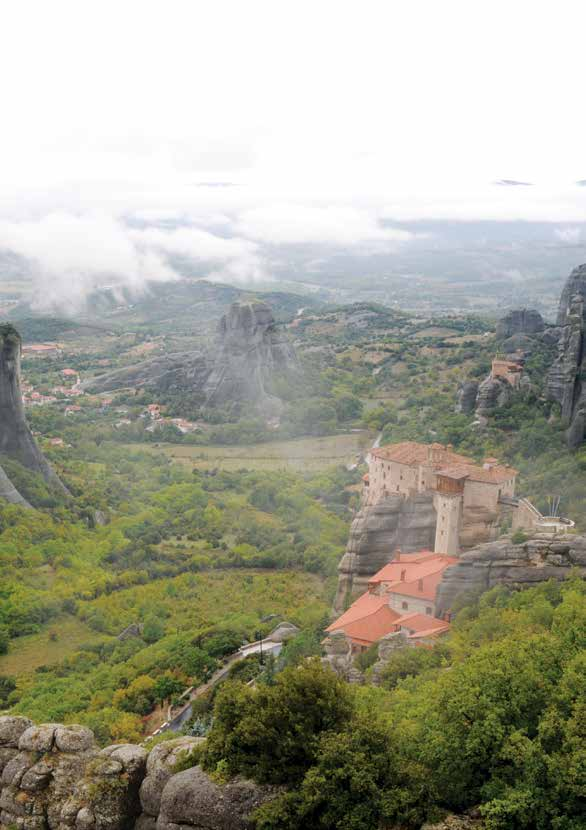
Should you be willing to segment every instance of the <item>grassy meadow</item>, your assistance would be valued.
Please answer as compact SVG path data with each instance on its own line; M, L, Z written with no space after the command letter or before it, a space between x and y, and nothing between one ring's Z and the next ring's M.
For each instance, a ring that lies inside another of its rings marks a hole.
M348 465L356 463L361 455L371 446L375 434L371 431L362 430L356 432L320 437L314 437L267 443L238 446L195 446L165 443L153 444L133 444L132 448L158 453L162 452L173 461L200 470L218 469L232 471L243 469L268 471L289 470L301 472L317 472L339 465Z

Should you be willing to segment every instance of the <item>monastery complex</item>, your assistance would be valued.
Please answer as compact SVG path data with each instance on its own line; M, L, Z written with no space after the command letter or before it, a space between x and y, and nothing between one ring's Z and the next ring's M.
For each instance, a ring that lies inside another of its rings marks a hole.
M367 590L352 603L348 609L326 629L329 636L324 642L327 650L348 647L348 659L382 641L388 649L406 645L427 646L450 629L449 613L444 620L436 618L436 592L446 569L457 563L460 552L472 546L495 538L499 535L505 513L514 528L544 528L548 524L573 524L567 520L544 518L528 500L515 497L517 471L490 457L481 464L454 451L451 445L404 442L372 449L367 458L369 471L363 478L362 506L365 511L398 496L406 500L425 494L431 497L436 516L434 549L409 553L388 549L388 563L368 580ZM502 361L493 370L518 376L517 365ZM347 645L342 647L340 637Z
M393 493L411 497L419 493L431 492L437 517L434 552L457 556L463 547L491 538L496 528L501 510L515 494L516 470L498 463L497 459L489 458L480 466L467 457L454 452L452 447L439 444L426 445L413 442L405 442L371 450L369 458L369 472L364 478L364 504L368 506L377 504Z

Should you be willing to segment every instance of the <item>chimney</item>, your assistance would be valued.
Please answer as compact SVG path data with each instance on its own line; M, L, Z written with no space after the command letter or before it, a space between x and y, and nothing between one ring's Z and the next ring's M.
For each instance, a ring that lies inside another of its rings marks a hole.
M395 552L395 556L394 558L396 562L400 562L401 558L401 551L398 547Z

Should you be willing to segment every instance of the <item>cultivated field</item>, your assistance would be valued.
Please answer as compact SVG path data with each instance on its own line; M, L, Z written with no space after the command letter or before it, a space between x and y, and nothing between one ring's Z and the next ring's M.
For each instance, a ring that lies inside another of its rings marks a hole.
M313 472L340 464L348 465L356 463L372 443L375 437L374 433L364 430L362 431L332 436L299 439L295 440L243 446L194 446L170 444L133 444L128 447L157 452L162 451L176 462L188 465L192 468L236 470L244 468L266 470L293 469L301 472L305 470Z

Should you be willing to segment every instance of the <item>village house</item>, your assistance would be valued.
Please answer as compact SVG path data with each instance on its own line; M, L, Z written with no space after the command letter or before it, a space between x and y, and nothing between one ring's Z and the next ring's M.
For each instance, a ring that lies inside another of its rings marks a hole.
M403 442L398 444L372 449L368 457L369 473L364 477L363 500L367 506L379 503L389 496L398 494L406 498L425 492L431 493L437 517L434 552L457 556L462 548L492 538L495 534L501 512L506 500L514 498L517 471L488 457L482 465L454 451L451 445L446 446L436 443L429 445L412 442Z
M154 403L153 404L149 404L143 414L143 417L150 417L150 419L155 420L159 419L161 416L161 408L160 404Z
M360 653L388 635L401 632L405 634L407 645L429 644L437 637L446 633L450 628L448 620L435 619L435 601L437 588L446 569L457 562L457 558L424 550L408 554L396 551L393 560L377 572L369 581L368 590L353 603L350 608L326 629L327 633L342 632L350 643L353 653Z

